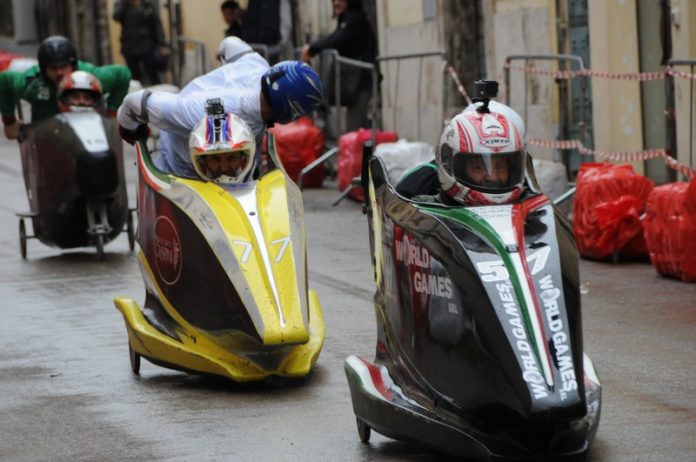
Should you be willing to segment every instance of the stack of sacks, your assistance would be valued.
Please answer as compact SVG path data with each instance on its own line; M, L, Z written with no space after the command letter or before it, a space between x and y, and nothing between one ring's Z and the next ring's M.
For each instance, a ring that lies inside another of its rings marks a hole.
M663 275L675 277L687 282L696 282L696 179L689 183L680 182L656 187L648 198L646 215L643 223L645 238L651 261L657 272Z
M343 191L350 185L353 178L361 176L362 170L362 162L363 146L364 142L372 139L372 130L361 128L358 130L347 133L339 137L338 185L339 190ZM384 132L377 130L376 135L376 145L382 143L397 141L398 137L397 132ZM350 197L360 202L364 202L364 195L362 189L358 188L353 188L350 193Z
M412 169L435 159L434 150L432 146L423 142L410 142L404 139L401 139L396 142L379 144L376 148L374 153L375 157L380 157L383 161L386 171L389 176L389 180L392 185L397 185L402 177Z
M284 169L293 181L297 182L301 170L319 157L324 146L324 135L320 129L314 125L310 117L303 117L295 121L284 125L278 124L268 130L275 137L275 148ZM320 166L305 174L302 187L313 187L318 188L322 186L326 171Z
M645 210L647 199L654 185L651 180L635 173L630 165L616 165L605 163L586 163L581 165L576 181L577 190L574 201L573 214L573 228L579 252L583 257L595 259L605 259L615 255L632 258L647 258L641 218Z

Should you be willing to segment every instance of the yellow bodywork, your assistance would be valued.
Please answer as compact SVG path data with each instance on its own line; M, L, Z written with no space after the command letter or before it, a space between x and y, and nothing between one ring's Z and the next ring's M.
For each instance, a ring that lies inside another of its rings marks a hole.
M223 376L236 381L247 381L260 380L270 376L301 377L307 375L318 358L324 339L324 322L317 295L310 289L309 294L310 320L309 328L310 334L308 343L293 347L282 363L273 370L265 369L240 355L236 355L204 337L180 336L180 342L154 328L144 317L142 311L134 300L127 298L118 298L114 300L116 308L123 314L127 329L130 349L147 358L154 359L195 372Z
M261 344L238 332L209 332L198 329L186 322L165 297L142 250L138 253L143 275L150 282L149 287L171 319L175 321L177 339L158 330L147 320L138 304L130 298L118 298L114 300L117 309L123 314L128 333L130 348L136 353L155 361L193 372L224 376L237 381L259 380L272 375L294 377L307 375L320 354L325 335L324 321L316 292L307 289L305 261L306 256L301 197L298 187L289 181L282 171L276 170L262 177L253 192L255 199L245 205L235 192L229 192L212 183L177 178L172 185L172 190L177 187L179 196L184 195L189 205L183 208L209 242L227 239L218 255L222 263L231 248L237 266L227 264L228 274L246 305L260 339ZM265 355L275 358L263 366L253 360ZM170 197L169 192L158 193Z

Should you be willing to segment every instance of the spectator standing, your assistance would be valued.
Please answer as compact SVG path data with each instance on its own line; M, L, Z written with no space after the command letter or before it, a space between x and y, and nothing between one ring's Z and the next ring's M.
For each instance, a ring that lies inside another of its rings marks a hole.
M221 9L224 20L228 27L225 31L225 37L233 36L242 38L242 20L244 12L236 1L232 0L227 0L221 4Z
M343 57L373 63L376 56L376 37L364 11L360 0L332 0L334 15L337 19L337 27L331 34L326 37L304 45L301 52L301 59L305 62L309 63L312 57L326 49L334 49ZM342 97L340 102L347 107L346 122L346 127L349 132L364 125L371 94L372 77L371 72L346 66L341 66ZM331 83L327 83L327 91L334 87ZM346 96L346 86L352 87Z
M149 0L117 0L114 7L113 19L121 23L122 27L120 40L122 53L134 79L142 82L143 75L141 71L144 67L149 86L161 83L159 72L169 53L165 42L162 25L157 9Z
M121 136L130 143L147 138L147 123L151 124L160 129L160 154L155 161L156 168L181 177L197 178L198 174L193 167L189 150L189 134L204 116L207 101L212 98L220 98L225 112L230 112L241 118L251 130L257 142L257 154L261 152L260 145L264 129L274 123L285 124L314 111L322 98L322 83L312 67L298 61L284 61L270 67L265 59L251 50L249 45L233 37L223 39L220 49L223 65L204 75L198 77L185 86L178 94L143 90L129 94L124 100L118 112L118 120L121 127Z
M280 0L249 0L242 27L242 39L249 44L262 44L267 46L269 50L267 58L270 64L274 63L278 60L280 49L281 35Z

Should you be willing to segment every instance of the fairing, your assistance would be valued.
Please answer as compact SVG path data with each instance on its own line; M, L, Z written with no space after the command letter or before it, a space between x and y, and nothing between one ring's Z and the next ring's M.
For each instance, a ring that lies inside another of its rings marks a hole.
M567 221L557 213L544 195L532 195L518 204L477 207L451 207L405 201L388 183L380 158L370 161L370 199L369 218L377 288L375 308L378 326L378 346L374 365L353 356L345 363L357 416L361 417L356 406L369 410L360 374L387 375L400 391L390 393L403 401L390 406L403 414L406 402L435 422L428 437L418 426L394 432L389 407L364 420L388 435L435 444L447 426L453 426L463 439L471 438L464 451L456 443L439 449L473 457L480 454L514 457L519 456L572 454L585 451L596 427L597 414L588 412L588 393L598 391L598 381L586 390L583 360L577 254Z
M248 184L222 186L209 182L181 179L158 172L152 165L144 146L140 143L137 150L140 174L139 197L140 220L137 235L141 249L139 258L147 292L145 306L140 315L135 302L116 299L117 306L124 314L129 331L131 348L148 359L177 368L226 376L236 380L255 380L271 375L299 376L307 374L318 357L324 339L324 326L317 298L307 287L306 250L300 190L278 169ZM146 329L151 339L144 341L134 320L139 316L145 317L151 328ZM175 346L175 350L190 349L190 354L199 357L195 361L163 348L162 344Z
M86 206L88 202L103 201L106 206L108 222L112 230L104 236L107 243L120 233L127 218L128 206L123 165L122 142L118 135L116 122L93 111L61 114L23 128L24 137L20 144L23 174L33 222L34 233L44 244L61 248L71 248L91 245L92 236L87 232L88 227Z

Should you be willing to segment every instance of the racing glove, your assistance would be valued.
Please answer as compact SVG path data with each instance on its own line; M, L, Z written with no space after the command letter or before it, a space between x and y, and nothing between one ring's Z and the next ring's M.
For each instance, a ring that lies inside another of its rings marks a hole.
M120 125L119 126L119 133L122 139L128 143L132 145L139 141L145 141L149 137L151 132L147 124L141 124L134 130L129 130Z

